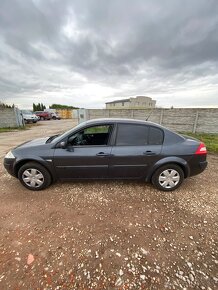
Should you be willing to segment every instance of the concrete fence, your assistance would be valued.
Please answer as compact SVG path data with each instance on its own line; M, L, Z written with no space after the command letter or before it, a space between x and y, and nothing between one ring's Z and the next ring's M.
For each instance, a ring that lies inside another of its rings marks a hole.
M24 125L20 110L17 108L1 108L0 106L0 128L20 127Z
M218 108L205 108L201 109L195 108L177 108L173 109L155 109L152 111L149 109L143 109L145 110L137 109L132 110L130 109L113 109L80 109L78 114L80 122L91 119L100 118L129 118L136 119L145 120L149 117L149 121L157 123L178 132L209 133L218 133Z

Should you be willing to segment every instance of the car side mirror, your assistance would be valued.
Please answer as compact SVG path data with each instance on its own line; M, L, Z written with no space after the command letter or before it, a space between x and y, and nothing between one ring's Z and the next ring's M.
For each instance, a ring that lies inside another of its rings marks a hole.
M59 148L64 149L66 149L67 143L64 141L63 141L59 143Z

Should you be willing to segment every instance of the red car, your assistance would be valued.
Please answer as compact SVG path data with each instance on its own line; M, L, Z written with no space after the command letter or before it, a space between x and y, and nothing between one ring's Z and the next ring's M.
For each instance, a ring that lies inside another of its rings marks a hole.
M39 120L50 120L52 117L50 113L49 112L41 111L37 111L33 113L41 119Z

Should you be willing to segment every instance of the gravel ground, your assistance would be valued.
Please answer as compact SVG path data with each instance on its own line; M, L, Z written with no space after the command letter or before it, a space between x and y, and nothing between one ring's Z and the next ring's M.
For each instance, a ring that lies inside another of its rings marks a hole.
M217 200L218 189L216 184L218 168L218 155L208 155L209 167L203 174L186 180L180 189L172 193L159 192L150 185L142 182L122 181L93 181L57 183L42 192L32 192L22 187L18 181L6 173L1 163L0 168L1 183L0 188L0 289L139 289L218 289L217 220L218 205ZM31 130L11 133L0 133L0 156L2 157L10 148L35 136L44 136L72 127L72 121L41 122L42 126L34 126Z

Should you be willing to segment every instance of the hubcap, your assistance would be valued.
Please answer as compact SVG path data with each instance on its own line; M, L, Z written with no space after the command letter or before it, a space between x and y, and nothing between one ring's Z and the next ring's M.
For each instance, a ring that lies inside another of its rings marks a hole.
M32 168L25 170L22 175L22 179L27 186L35 188L40 187L44 182L44 177L42 173L39 170Z
M174 169L166 169L168 170L164 170L159 176L159 183L162 187L167 188L172 188L176 186L179 183L180 179L180 174Z

